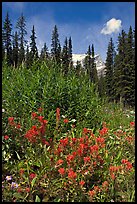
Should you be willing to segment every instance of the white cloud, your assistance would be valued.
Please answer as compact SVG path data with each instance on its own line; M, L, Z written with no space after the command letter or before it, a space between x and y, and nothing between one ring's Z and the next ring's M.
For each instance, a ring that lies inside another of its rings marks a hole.
M105 25L105 26L101 31L101 33L105 35L113 33L115 33L119 32L122 26L121 23L122 21L121 20L117 20L114 18L112 18L112 19L108 21Z

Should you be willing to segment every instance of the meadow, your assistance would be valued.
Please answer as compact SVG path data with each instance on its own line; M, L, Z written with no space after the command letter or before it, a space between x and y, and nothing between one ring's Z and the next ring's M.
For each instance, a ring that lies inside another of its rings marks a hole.
M77 75L74 70L70 70L67 76L63 75L62 68L49 61L40 62L38 61L33 63L32 67L28 69L22 66L18 68L9 67L6 63L3 63L2 72L2 201L5 202L101 202L135 202L135 113L133 108L125 108L120 104L112 103L108 103L106 99L101 99L97 93L95 85L91 84L87 75L83 74Z

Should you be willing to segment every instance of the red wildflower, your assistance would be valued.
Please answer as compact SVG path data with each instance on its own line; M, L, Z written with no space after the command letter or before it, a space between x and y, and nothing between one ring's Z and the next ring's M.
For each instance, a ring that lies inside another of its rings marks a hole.
M49 142L47 141L43 138L42 141L42 143L48 146L49 146Z
M72 138L72 142L75 143L76 143L77 139L78 138Z
M5 140L8 140L9 138L8 134L7 136L6 134L4 137Z
M45 131L45 126L43 125L39 127L39 130L42 136L43 135L44 137Z
M82 156L83 152L83 149L79 148L78 147L77 154L80 156Z
M91 154L96 153L98 153L99 147L98 145L94 145L90 147Z
M8 119L9 123L14 122L14 117L9 117Z
M38 132L36 126L32 126L32 128L26 132L28 133L25 134L25 138L26 138L31 142L36 142L36 137L38 134Z
M63 168L61 168L57 171L62 175L66 174L65 173L65 169Z
M130 126L133 127L135 126L135 122L130 122Z
M43 120L43 124L45 125L49 122L47 120Z
M109 183L106 181L105 180L102 184L103 191L104 190L108 190Z
M113 181L114 179L115 181L115 177L116 178L114 173L111 173L110 175Z
M105 142L104 138L98 137L97 139L96 137L96 142L102 144Z
M72 152L72 154L74 157L78 154L76 152Z
M14 119L14 117L9 117L8 120L9 124L13 126L15 126Z
M93 165L96 166L97 164L96 160L95 162L94 160Z
M82 149L83 150L85 146L86 145L82 143L81 142L79 146L81 150Z
M34 173L30 173L29 178L32 179L36 177L36 174Z
M128 161L129 160L123 159L121 161L122 164L126 164Z
M122 158L121 163L126 165L126 169L128 170L132 169L133 166L132 165L128 160L124 159L123 160Z
M54 151L54 154L59 155L62 151L63 150L59 147L58 146L57 150Z
M100 191L100 190L99 186L94 186L94 189L96 193Z
M56 165L61 165L65 162L61 159L59 159L56 163Z
M72 169L69 169L68 172L68 178L73 179L74 179L78 176L77 175Z
M119 171L120 168L121 170L121 166L110 166L109 170L111 171L109 172L115 172Z
M85 163L90 161L90 157L84 157L84 161Z
M109 184L108 181L105 181L102 183L102 187L105 187L103 188L108 187Z
M74 160L75 156L73 155L68 155L66 159L68 163L69 163Z
M126 166L127 171L128 170L132 169L133 166L132 165L129 161Z
M64 119L64 123L68 123L70 121L68 119Z
M103 126L102 130L99 131L100 135L102 136L108 133L108 128L104 127Z
M86 182L82 180L78 183L82 186L83 188L83 186L85 183Z
M35 119L37 117L37 113L33 112L31 114L32 119Z
M18 193L22 192L22 188L18 188L17 191Z
M23 173L24 175L24 169L21 168L19 172L21 176Z
M20 123L19 125L18 123L16 126L17 129L20 129L21 127Z
M80 137L82 138L79 138L79 142L82 143L84 142L84 138Z
M25 190L26 192L30 192L30 188L28 186Z
M43 109L40 107L39 109L38 107L38 112L41 113Z
M89 192L89 196L92 197L96 194L95 190L90 190Z
M89 132L87 128L83 128L83 134L87 134Z
M36 117L38 118L39 122L43 123L43 118L45 117L41 116Z
M60 142L62 145L63 146L65 147L68 143L68 138L64 138L66 139L61 139Z

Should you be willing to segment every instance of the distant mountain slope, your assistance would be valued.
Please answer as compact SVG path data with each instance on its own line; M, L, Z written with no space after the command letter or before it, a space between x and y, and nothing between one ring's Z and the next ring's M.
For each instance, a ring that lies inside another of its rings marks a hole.
M101 58L99 54L95 55L95 61L98 74L99 77L101 73L101 71L104 76L104 72L105 64ZM74 66L76 66L77 61L81 62L82 66L83 65L84 59L86 56L86 54L72 54L72 58Z

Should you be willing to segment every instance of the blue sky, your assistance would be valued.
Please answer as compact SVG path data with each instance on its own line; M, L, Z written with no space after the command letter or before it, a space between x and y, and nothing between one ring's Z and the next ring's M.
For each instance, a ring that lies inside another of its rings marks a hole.
M17 20L22 13L22 11L26 19L26 23L28 35L26 36L27 40L30 40L30 37L33 24L34 24L37 38L36 40L39 51L45 42L46 42L50 52L51 36L54 25L57 25L59 34L59 37L62 47L64 43L65 37L72 37L73 53L86 53L89 45L94 44L95 53L100 54L103 60L105 60L108 43L112 36L116 48L117 46L117 40L118 36L122 29L128 32L130 24L134 30L135 26L135 2L2 2L2 19L3 21L8 10L14 30Z

